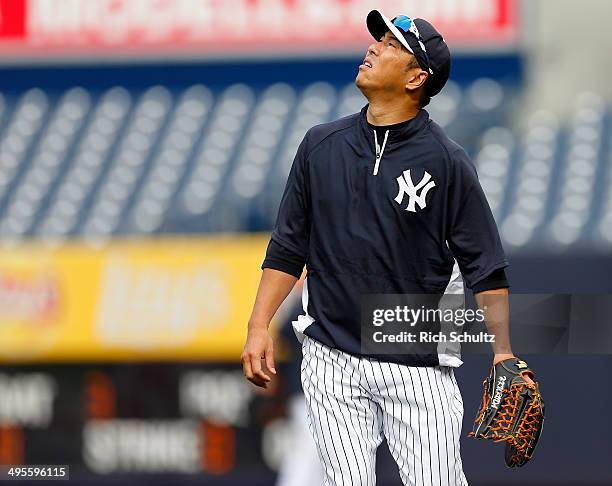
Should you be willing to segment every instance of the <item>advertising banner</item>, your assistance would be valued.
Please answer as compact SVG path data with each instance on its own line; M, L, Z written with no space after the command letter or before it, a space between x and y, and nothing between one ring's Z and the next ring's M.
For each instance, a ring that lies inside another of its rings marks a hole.
M365 27L365 17L371 8L378 8L391 17L400 13L428 19L441 31L453 49L470 48L483 50L516 48L519 31L519 0L380 0L376 2L361 0L0 0L0 52L5 61L33 58L49 59L102 57L157 58L187 57L204 58L222 58L239 55L258 56L297 54L355 54L363 51L371 39Z
M0 362L51 360L101 360L168 359L197 360L201 359L236 360L242 350L248 320L261 272L260 268L268 238L262 236L114 242L100 250L74 243L54 250L43 246L23 246L0 253Z

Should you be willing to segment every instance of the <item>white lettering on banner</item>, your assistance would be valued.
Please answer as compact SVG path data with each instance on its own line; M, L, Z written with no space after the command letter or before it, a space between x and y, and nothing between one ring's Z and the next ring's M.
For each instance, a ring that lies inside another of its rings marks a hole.
M472 23L493 21L499 13L502 2L491 0L430 0L426 1L418 0L405 0L397 2L389 2L397 5L386 5L376 8L381 8L383 12L391 16L401 12L413 17L418 17L430 20L434 23L439 22L447 23L458 22L462 23L467 22Z
M96 331L105 344L124 345L142 349L154 347L171 347L188 343L202 327L213 328L224 324L229 312L230 294L225 282L223 269L214 264L182 269L155 267L150 264L141 266L116 258L109 258L102 273L96 316Z
M205 419L210 422L214 422L236 426L246 426L248 422L248 407L254 396L252 388L244 378L242 372L206 371L190 371L181 376L179 387L179 393L180 407L183 415Z
M443 25L445 34L456 35L465 39L474 38L474 31L487 32L491 35L508 27L513 28L516 21L506 14L517 4L517 0L381 0L375 5L367 0L160 0L28 0L27 29L29 42L81 45L142 45L166 43L178 48L189 42L209 42L223 49L229 41L251 41L262 42L278 39L285 39L304 42L312 39L333 41L341 38L357 47L368 37L364 23L367 12L374 6L390 16L400 13L426 18L434 23Z
M287 22L293 23L292 19L287 17L285 9L282 0L260 0L256 5L250 20L254 23L253 24L266 31L268 35L282 37ZM235 18L235 14L231 16Z
M32 34L61 34L62 32L69 33L80 30L79 21L81 14L80 4L79 0L35 0L28 3L27 28L28 32Z
M101 474L108 474L120 472L169 472L192 473L202 470L199 461L200 441L197 422L182 419L176 420L153 420L149 421L125 419L126 420L99 420L89 421L83 428L83 448L82 452L84 461L91 470Z
M132 34L146 33L147 38L151 41L166 37L170 31L181 26L183 22L195 23L207 9L200 8L202 3L195 0L159 1L144 0L30 0L28 31L35 36L64 36L72 38L78 33L93 34L110 43L124 42Z
M57 390L57 383L51 376L41 373L31 373L14 375L0 374L0 425L15 425L42 428L47 427L53 419L53 405Z
M493 11L495 7L494 2L478 0L461 1L461 7L456 7L463 12L462 13L465 20L472 23L481 22L490 22L494 20L497 12Z
M334 26L342 27L344 15L344 8L346 4L343 5L338 2L329 2L326 0L311 0L305 4L305 8L304 11L306 19L305 20L315 26L319 26L326 30Z

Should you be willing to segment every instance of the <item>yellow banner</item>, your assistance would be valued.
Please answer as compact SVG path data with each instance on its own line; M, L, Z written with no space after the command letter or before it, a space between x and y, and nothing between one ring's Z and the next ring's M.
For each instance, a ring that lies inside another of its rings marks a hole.
M269 237L265 234L255 236L116 241L98 250L83 244L70 244L56 248L26 245L0 251L0 362L91 360L109 361L168 360L238 360L244 343L247 323L261 273L260 267Z

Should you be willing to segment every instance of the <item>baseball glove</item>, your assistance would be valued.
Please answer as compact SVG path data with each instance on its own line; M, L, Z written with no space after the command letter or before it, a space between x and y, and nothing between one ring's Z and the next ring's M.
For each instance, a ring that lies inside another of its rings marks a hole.
M502 361L490 369L489 376L483 381L484 393L480 410L475 420L473 431L467 435L480 439L487 439L506 443L505 456L505 461L508 467L520 467L527 463L532 456L538 442L542 430L545 413L544 403L537 382L533 385L526 382L522 375L528 373L533 379L534 373L525 362L517 358L511 358Z

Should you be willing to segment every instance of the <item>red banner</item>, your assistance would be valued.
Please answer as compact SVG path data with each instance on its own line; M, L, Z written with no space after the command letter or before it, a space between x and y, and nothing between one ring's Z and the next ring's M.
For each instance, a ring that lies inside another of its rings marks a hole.
M259 55L280 54L361 52L371 40L365 26L365 17L370 8L379 8L390 17L401 13L430 20L445 37L452 48L484 49L515 47L518 34L518 0L381 0L374 2L363 0L0 0L0 54L4 57L58 56L62 57L100 55L117 57L126 56L167 57L171 56L222 57L231 54Z
M26 0L0 0L0 41L3 43L9 41L25 42L26 37L25 20Z

